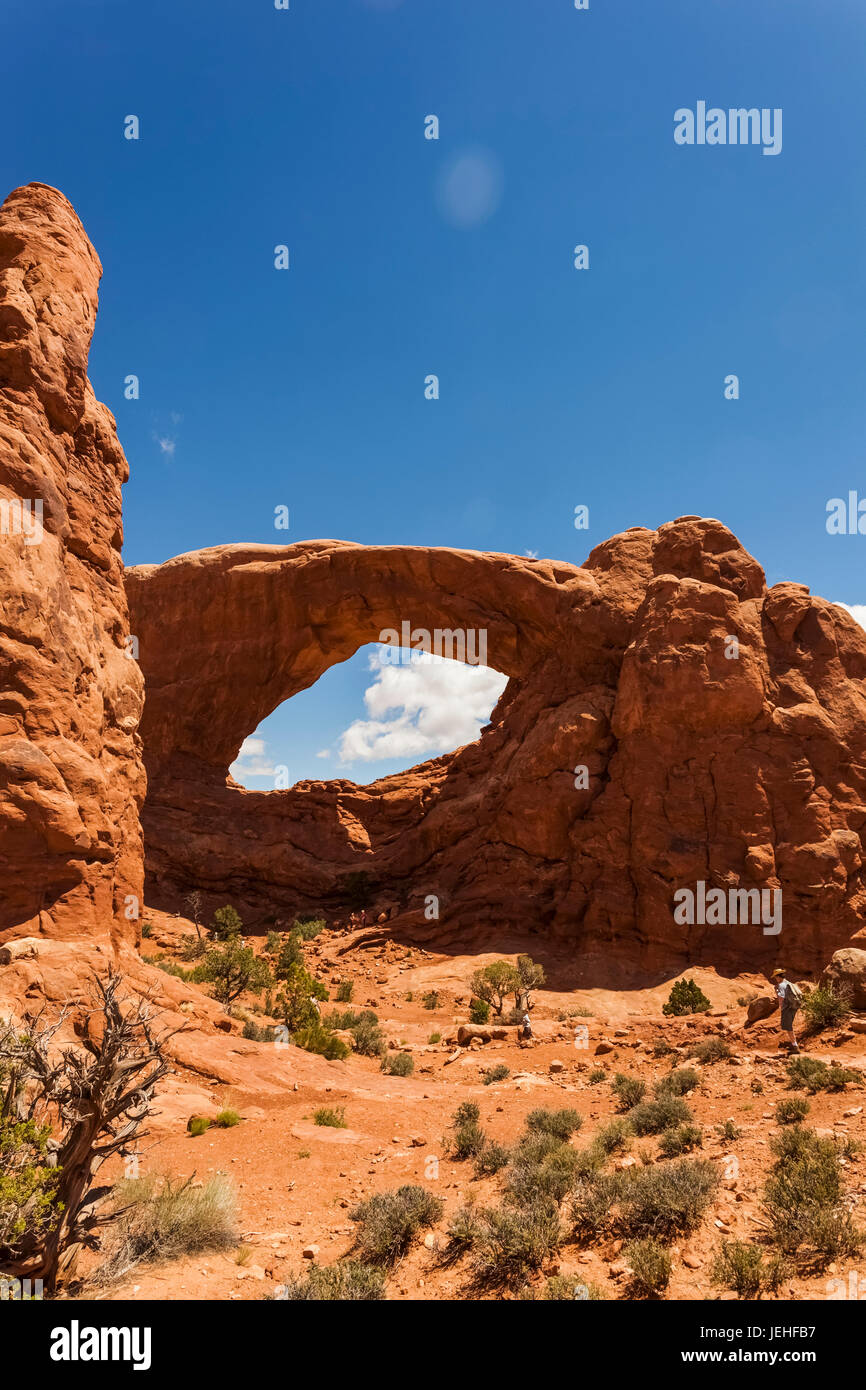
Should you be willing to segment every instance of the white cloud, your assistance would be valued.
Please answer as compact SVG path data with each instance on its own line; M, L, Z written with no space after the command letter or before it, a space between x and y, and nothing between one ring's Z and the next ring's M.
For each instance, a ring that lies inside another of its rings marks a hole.
M851 605L837 600L837 605L847 610L860 625L866 628L866 604L859 604Z
M273 777L276 770L266 755L266 740L251 736L244 740L236 760L229 769L229 773L236 781L244 783L247 778L256 777Z
M487 667L474 666L420 652L406 665L383 664L380 653L388 649L381 648L368 659L375 678L363 697L370 719L354 721L339 739L339 758L344 763L393 758L425 759L474 741L507 683L507 677Z
M168 437L160 437L158 440L159 446L162 453L171 457L175 454L176 441Z

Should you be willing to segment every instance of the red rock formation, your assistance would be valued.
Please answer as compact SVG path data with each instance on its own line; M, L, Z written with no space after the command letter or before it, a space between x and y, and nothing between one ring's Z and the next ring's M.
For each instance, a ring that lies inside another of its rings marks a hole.
M290 547L226 546L127 571L127 591L148 692L142 726L149 783L144 823L151 896L159 906L176 906L183 892L200 887L212 906L231 900L260 928L301 908L338 907L348 873L365 869L375 884L374 901L407 930L493 947L512 929L532 930L572 942L576 960L663 970L696 961L752 970L781 956L795 972L818 968L863 925L862 840L866 814L866 635L846 612L787 582L767 591L762 569L720 522L686 516L653 532L637 527L596 547L583 567L473 552L312 542ZM406 620L414 627L487 630L488 663L511 678L487 728L475 744L373 785L303 781L288 791L250 792L226 779L242 741L278 703L314 683L324 670ZM760 924L688 925L674 919L674 892L702 881L710 888L782 889L782 935L765 935ZM440 900L439 922L423 915L428 894ZM588 787L575 786L578 765L588 768Z
M59 192L40 183L13 191L0 210L0 875L0 940L23 936L133 936L136 923L126 918L126 895L142 896L143 872L139 811L145 788L137 731L142 698L142 673L125 652L128 624L121 563L121 485L129 473L110 412L95 399L86 372L102 267L72 207Z

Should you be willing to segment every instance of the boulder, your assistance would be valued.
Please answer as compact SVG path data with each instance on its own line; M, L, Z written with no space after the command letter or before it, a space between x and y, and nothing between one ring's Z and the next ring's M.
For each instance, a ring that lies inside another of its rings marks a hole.
M31 959L37 957L42 943L39 938L29 937L24 937L8 941L0 947L0 966L10 965L14 960Z
M850 947L846 947L835 952L823 972L822 983L831 984L838 989L849 992L852 1006L857 1009L866 1009L866 950Z
M746 1024L751 1024L771 1016L780 1007L776 996L761 996L751 1001L747 1007Z
M467 1046L476 1039L483 1043L487 1043L494 1040L503 1041L516 1033L516 1028L508 1026L470 1024L460 1024L457 1033L457 1042L459 1046Z

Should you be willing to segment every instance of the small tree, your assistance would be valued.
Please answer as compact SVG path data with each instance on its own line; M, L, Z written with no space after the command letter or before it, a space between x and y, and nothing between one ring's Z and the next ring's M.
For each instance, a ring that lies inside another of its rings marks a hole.
M200 941L202 937L201 926L201 918L203 914L204 904L203 895L200 890L194 890L185 896L184 901L192 918L197 937Z
M43 1025L40 1018L23 1034L8 1023L0 1031L0 1272L20 1278L42 1279L49 1294L54 1290L59 1272L70 1267L80 1247L99 1248L98 1230L121 1213L97 1214L96 1207L113 1189L94 1186L94 1175L109 1157L129 1155L146 1132L142 1128L151 1106L156 1085L170 1069L163 1050L170 1034L159 1038L154 1034L149 1003L141 999L131 1008L119 995L122 977L111 972L105 980L93 978L99 1024L91 1036L88 1015L85 1036L79 1048L58 1048L54 1041L67 1016L65 1010L54 1023Z
M304 957L301 934L294 930L282 939L274 959L273 970L276 980L283 980L287 979L292 969L297 966L304 966Z
M668 1016L679 1016L708 1011L711 1006L710 1000L706 997L693 979L679 980L673 985L667 1002L663 1005L662 1012Z
M283 987L276 1000L278 1010L281 1014L290 1033L309 1027L319 1022L319 1014L312 1000L326 1000L328 996L327 988L301 965L296 963L289 967L284 978Z
M529 954L522 954L518 956L516 970L520 985L514 990L515 1008L527 1010L531 1007L531 991L542 987L545 982L545 973L542 965L533 961Z
M473 974L470 984L473 993L493 1006L497 1015L501 1016L507 998L521 988L520 976L514 966L504 960L491 963Z
M218 940L226 940L233 936L239 935L243 926L242 918L231 905L225 905L214 912L212 930L214 937Z
M243 946L239 937L233 934L222 946L213 946L208 949L202 963L193 973L196 982L210 983L213 987L214 998L225 1005L230 1015L233 1002L246 990L258 993L271 983L271 973L265 960L257 958L252 948Z

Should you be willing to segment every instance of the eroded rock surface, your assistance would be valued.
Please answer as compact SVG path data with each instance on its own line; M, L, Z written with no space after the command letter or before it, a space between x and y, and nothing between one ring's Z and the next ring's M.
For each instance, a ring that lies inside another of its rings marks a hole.
M87 359L96 313L101 264L68 200L47 185L34 184L13 191L0 209L0 874L0 940L27 936L133 938L137 922L127 915L129 896L142 898L143 866L139 813L145 782L137 733L143 686L140 670L125 652L128 627L121 558L121 485L129 473L110 412L96 400L87 377Z
M504 555L319 541L284 548L235 544L127 571L127 591L148 692L142 727L149 783L144 822L150 894L159 906L174 907L191 888L202 888L211 907L230 899L260 929L301 909L340 906L347 874L366 870L374 886L373 905L416 934L480 945L516 928L571 940L584 963L596 959L602 972L621 960L649 970L697 960L751 970L781 955L791 970L818 968L863 926L862 830L866 821L866 635L845 611L788 582L767 590L760 565L719 521L686 516L653 532L637 527L596 547L583 567ZM488 663L511 679L478 742L372 785L305 781L286 791L248 792L226 778L243 740L278 703L313 684L325 669L406 620L414 627L485 630ZM673 893L700 881L711 887L783 890L783 932L766 936L761 924L676 923ZM439 920L424 916L430 894L439 899Z

